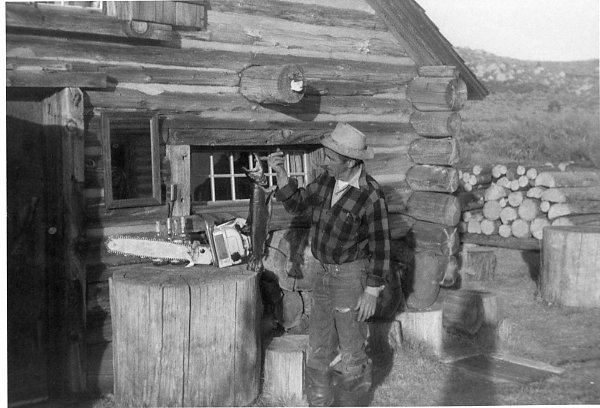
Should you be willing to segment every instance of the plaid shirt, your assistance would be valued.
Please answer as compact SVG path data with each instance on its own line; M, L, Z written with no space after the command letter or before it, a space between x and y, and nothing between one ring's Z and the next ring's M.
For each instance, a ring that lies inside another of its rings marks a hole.
M288 184L277 191L277 199L282 202L287 211L293 213L301 213L309 209L313 210L310 234L312 255L323 263L341 264L364 258L370 259L370 266L367 277L367 286L377 287L384 284L383 276L389 272L390 264L390 240L386 202L383 193L375 180L365 172L363 167L359 181L360 189L349 186L338 202L331 206L331 199L336 179L325 173L304 188L298 188L296 180L290 177Z

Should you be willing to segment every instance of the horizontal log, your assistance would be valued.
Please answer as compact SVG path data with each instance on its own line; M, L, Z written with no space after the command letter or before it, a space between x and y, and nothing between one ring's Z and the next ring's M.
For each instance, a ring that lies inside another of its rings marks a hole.
M413 191L405 180L400 182L388 183L379 183L384 193L389 213L406 213L408 200L413 193Z
M6 26L23 29L55 31L69 33L91 34L101 36L153 40L169 42L175 40L177 35L172 29L170 25L147 22L137 22L120 20L100 13L89 12L79 9L59 8L41 4L8 3L6 10Z
M593 171L592 169L587 171L567 171L563 172L559 171L545 172L538 174L535 180L535 185L538 186L553 188L558 187L581 187L600 186L600 170Z
M577 202L561 203L557 203L551 205L548 211L548 218L552 220L556 218L568 215L583 214L591 214L600 213L600 201L575 201Z
M428 165L420 165L418 164L411 167L406 173L406 180L413 191L427 191L447 193L454 193L458 188L458 174L457 170L451 167Z
M51 88L54 87L58 88L63 87L96 88L107 88L107 79L106 74L98 73L89 73L53 72L34 72L8 71L6 77L6 87L34 87L38 88L45 87Z
M418 71L419 76L424 77L447 77L455 79L458 79L460 72L457 67L453 66L438 65L434 66L419 66Z
M461 192L457 194L457 198L458 198L462 211L466 211L483 208L485 202L484 197L485 189L478 189L467 192Z
M418 134L422 136L429 137L445 138L448 137L457 137L460 133L462 125L462 120L460 116L457 112L427 112L415 111L411 114L410 123Z
M307 96L295 105L268 108L248 101L239 94L161 92L156 94L153 89L132 89L119 86L112 92L87 91L90 106L111 109L144 109L152 111L171 112L200 112L200 117L217 119L291 122L296 121L367 121L408 122L410 107L406 101L399 100L358 97L321 97Z
M409 234L411 229L416 222L413 218L403 214L395 214L391 213L389 216L389 221L390 235L392 239L399 239L405 237Z
M171 145L220 146L250 146L255 145L268 146L283 145L306 144L319 144L321 138L326 135L330 134L331 130L321 129L278 129L260 130L224 129L210 129L201 128L194 130L180 130L176 129L170 131L167 143Z
M414 164L407 155L401 156L393 152L389 153L376 153L373 159L367 160L365 162L366 171L372 176L381 184L386 184L404 181L408 171Z
M233 12L265 17L284 18L292 22L305 23L328 27L343 27L356 28L388 32L387 26L371 12L365 9L361 3L332 2L325 5L302 2L293 2L273 0L267 3L261 0L246 0L241 3L236 0L220 0L211 4L211 12ZM307 12L307 7L310 7L310 12Z
M512 235L517 238L527 238L531 236L530 227L530 222L522 219L516 219L511 225L511 227Z
M583 214L569 215L556 218L552 222L552 226L572 226L576 225L587 226L600 226L600 212L595 214Z
M584 201L589 200L596 201L600 200L600 186L593 186L591 187L574 187L554 188L550 188L542 192L541 199L547 201L557 203L563 203L573 201Z
M493 200L489 201L486 201L483 207L483 214L486 219L491 220L497 220L500 218L500 214L502 210L502 208L497 200Z
M417 220L413 225L411 230L407 237L407 241L411 247L415 248L415 252L431 251L437 254L447 256L458 253L460 245L460 238L456 227L450 227L434 223L419 221Z
M180 49L76 40L69 40L36 36L8 34L6 57L13 58L33 58L52 61L54 63L93 64L100 69L114 69L115 78L118 82L122 82L117 73L120 68L130 70L149 69L151 73L166 69L174 69L182 75L189 70L186 80L193 74L198 81L207 73L207 85L224 85L231 86L232 73L239 74L244 68L254 65L299 64L307 74L306 81L317 90L316 94L333 94L336 87L326 88L330 85L350 83L355 90L361 90L358 84L364 83L364 89L397 87L406 82L406 77L413 77L416 68L412 66L340 59L332 59L330 55L315 57L269 54L273 50L268 47L231 49L231 47L209 47L210 43L205 43L205 48ZM210 83L219 79L218 73L227 74L221 83ZM398 90L398 94L405 94L404 88ZM351 91L355 95L361 92ZM177 84L177 78L172 81Z
M375 31L369 27L359 28L340 27L333 25L324 26L315 24L311 21L301 22L290 21L286 11L286 19L266 16L257 19L255 14L244 14L238 9L224 13L213 10L210 11L210 21L211 41L218 42L253 45L260 45L293 49L302 49L323 52L367 53L371 55L406 57L406 53L399 47L389 32ZM194 33L184 34L185 38L193 38Z
M416 219L429 222L441 224L448 226L456 226L460 220L461 208L457 197L447 194L428 192L414 192L409 199L407 205L407 214Z
M530 198L526 198L521 203L518 208L518 216L522 219L526 221L531 221L535 219L539 215L540 211L540 201L536 199Z
M545 217L538 217L531 221L530 228L531 235L535 238L539 240L543 240L543 232L544 228L551 225L549 220Z
M247 99L253 102L264 104L276 104L287 105L297 103L301 100L304 95L304 90L307 86L304 73L300 65L289 65L253 66L249 67L242 71L240 82L240 93Z
M540 241L534 238L519 238L511 237L505 238L498 235L488 235L463 233L460 240L464 243L468 243L486 246L498 247L512 249L525 250L540 251L541 247Z
M408 153L412 160L418 164L426 164L448 166L452 166L458 163L460 159L460 155L457 142L455 138L434 139L422 138L422 137L412 141Z
M409 84L407 93L409 98L412 102L414 107L420 111L457 111L463 108L467 100L467 87L464 81L459 78L437 77L417 77Z

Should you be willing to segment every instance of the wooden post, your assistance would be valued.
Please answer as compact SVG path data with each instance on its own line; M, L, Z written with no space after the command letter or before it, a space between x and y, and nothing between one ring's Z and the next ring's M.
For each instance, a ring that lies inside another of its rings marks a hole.
M481 328L484 320L484 314L483 303L480 294L475 291L465 290L448 290L444 291L443 302L443 326L448 329L453 329L473 335Z
M308 335L285 335L281 337L275 337L268 346L265 353L264 372L263 393L266 399L275 401L293 399L302 400L304 393L304 372L306 353L306 349L308 346Z
M245 265L220 269L210 266L187 268L176 266L159 267L144 264L125 266L116 271L109 281L113 343L114 389L116 404L121 406L242 406L250 404L258 395L260 366L260 299L258 291L258 275L246 270Z
M600 270L598 266L600 262L600 227L586 227L582 226L562 227L551 226L544 229L542 253L542 264L540 282L541 293L544 300L566 306L600 307Z
M252 66L245 69L241 74L240 87L240 92L244 97L253 102L265 104L281 104L285 105L298 103L304 97L304 90L306 86L304 74L302 68L297 65L285 65L281 66Z
M85 390L85 291L86 285L85 268L82 255L78 250L83 242L84 212L83 186L84 182L84 146L83 95L79 88L66 88L43 100L42 108L49 167L46 181L48 185L46 196L47 206L48 258L52 259L49 266L49 279L57 290L52 292L50 303L52 320L51 325L55 330L56 336L51 342L51 347L56 349L51 351L52 359L63 356L64 360L54 362L55 380L60 390L71 394L80 393Z
M177 185L178 196L173 208L172 216L185 216L190 215L191 205L191 193L190 189L191 183L191 157L190 146L182 145L167 145L166 154L171 166L171 183Z

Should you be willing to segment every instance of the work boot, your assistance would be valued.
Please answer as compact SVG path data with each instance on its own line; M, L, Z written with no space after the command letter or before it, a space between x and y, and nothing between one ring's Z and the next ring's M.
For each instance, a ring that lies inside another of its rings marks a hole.
M368 406L368 398L372 382L372 364L369 362L364 365L363 371L355 374L341 373L337 372L335 373L336 393L336 405L341 407L354 406Z
M307 394L309 406L316 407L323 407L332 406L334 401L334 396L331 381L331 371L327 370L318 370L307 366L305 371L307 383Z

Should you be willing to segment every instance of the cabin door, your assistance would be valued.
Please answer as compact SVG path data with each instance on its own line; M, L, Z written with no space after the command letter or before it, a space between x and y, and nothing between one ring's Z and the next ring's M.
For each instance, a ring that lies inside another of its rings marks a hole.
M7 99L6 145L7 231L7 334L8 401L10 405L18 402L43 400L48 397L47 362L48 332L47 321L48 315L44 218L45 220L44 179L44 136L43 132L41 102L32 100L18 101Z

